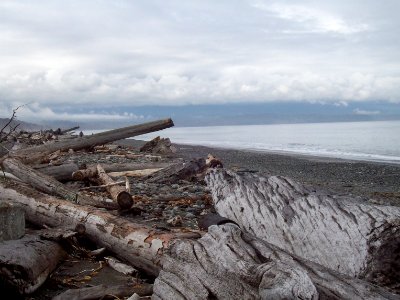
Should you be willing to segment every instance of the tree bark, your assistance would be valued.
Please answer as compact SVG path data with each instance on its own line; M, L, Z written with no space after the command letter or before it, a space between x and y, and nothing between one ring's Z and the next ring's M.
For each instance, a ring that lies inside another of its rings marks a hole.
M72 174L80 169L78 167L75 163L66 163L68 164L64 164L57 166L43 166L36 168L35 166L34 169L39 171L44 174L50 176L59 181L67 181L72 180Z
M242 232L237 225L231 224L210 226L208 233L198 240L180 240L174 243L164 256L162 262L163 268L154 284L153 300L208 299L349 299L400 299L398 295L391 294L384 289L370 284L365 281L345 276L316 264L291 255L284 251L264 241Z
M97 171L98 177L100 181L103 185L108 185L106 188L111 197L114 201L118 203L119 207L122 209L128 209L133 206L133 201L132 197L129 192L126 191L125 187L122 187L118 185L111 185L115 183L114 180L109 177L101 166L101 164L97 165Z
M350 197L335 197L322 192L310 191L300 184L287 178L274 176L264 177L253 174L238 174L231 171L221 170L214 170L207 175L206 181L211 191L215 207L219 214L232 220L239 224L243 230L302 258L313 261L333 270L355 277L360 277L380 285L399 288L400 270L398 252L400 245L400 208L362 203Z
M142 170L152 168L152 169L157 168L166 168L172 165L169 163L158 163L136 163L114 164L102 164L102 166L106 172L118 172L134 170ZM72 178L75 180L83 180L91 178L97 177L97 165L89 165L88 168L80 170L74 171Z
M53 227L75 228L79 224L83 224L86 229L86 234L97 244L115 253L117 257L152 275L158 275L160 268L160 259L163 253L164 249L168 248L172 240L186 237L190 238L199 237L199 234L190 232L167 232L128 221L122 217L113 215L107 212L96 209L92 207L78 205L43 194L31 188L21 184L15 187L8 186L0 182L0 199L9 200L21 205L25 212L26 219L35 224L41 225L46 224ZM18 188L17 192L14 188Z
M92 135L64 141L37 146L10 152L9 155L18 158L25 163L30 163L41 160L44 157L58 150L66 150L70 149L77 150L93 147L97 145L100 145L127 138L168 128L174 125L171 119L167 119L165 120L160 120L122 128L112 130Z
M57 265L66 255L62 248L55 242L40 239L39 235L33 234L29 234L20 239L7 241L0 243L0 277L6 284L22 294L29 294L33 292L42 285L50 273L55 269Z
M104 201L87 196L73 190L51 177L29 167L17 160L12 158L8 158L3 161L3 168L22 180L22 181L43 192L58 196L66 200L86 205L91 205L96 207L100 207L108 209L118 209L118 205L112 202Z

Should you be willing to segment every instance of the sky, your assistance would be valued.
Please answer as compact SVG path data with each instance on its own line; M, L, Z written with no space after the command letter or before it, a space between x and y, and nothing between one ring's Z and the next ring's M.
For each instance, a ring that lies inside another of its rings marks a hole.
M178 119L202 112L203 117L218 111L224 118L224 107L239 107L238 111L253 111L255 107L264 112L273 112L275 108L284 107L295 116L298 107L311 108L311 114L323 107L327 113L340 107L348 115L373 117L400 114L400 17L400 0L388 0L265 1L259 0L180 1L88 0L82 1L36 0L1 0L0 8L0 116L7 117L13 108L26 104L18 111L18 118L35 122L55 120L79 122L140 122L174 112L173 108L184 113L175 115Z

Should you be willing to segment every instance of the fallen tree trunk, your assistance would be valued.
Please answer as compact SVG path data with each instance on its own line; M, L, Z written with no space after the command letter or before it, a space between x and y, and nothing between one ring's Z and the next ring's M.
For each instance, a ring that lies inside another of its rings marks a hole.
M192 159L191 161L182 163L177 163L170 166L154 173L148 176L147 182L166 183L175 183L180 180L185 180L190 181L194 180L207 169L206 160L202 158L197 159Z
M162 262L163 268L154 284L153 300L208 299L349 299L400 299L398 295L391 294L384 289L370 284L365 281L345 276L314 263L296 257L264 241L242 232L237 225L231 224L210 226L208 233L198 240L180 240L174 243L164 256Z
M69 140L32 147L10 152L9 156L18 158L25 163L31 163L40 160L44 157L58 150L67 150L71 149L76 150L95 147L93 146L109 143L118 140L160 130L171 127L174 125L171 119L167 119L165 120L160 120L112 130L92 135Z
M27 220L35 224L41 225L46 224L53 227L75 228L79 224L83 224L86 229L86 234L97 244L115 253L117 257L150 274L154 275L158 275L160 268L160 259L164 250L169 247L171 241L178 238L190 238L199 237L199 234L188 232L167 232L128 221L120 216L115 216L109 213L87 206L78 205L43 194L31 188L21 184L15 187L9 182L7 187L5 184L0 182L0 199L8 200L19 204L24 209Z
M43 166L36 168L35 166L34 169L39 171L44 174L50 176L59 181L65 181L72 180L72 174L80 169L78 167L75 163L66 163L68 164L64 164L57 166Z
M211 191L215 207L218 213L234 221L242 227L245 231L254 235L289 252L350 276L363 278L383 286L393 287L398 286L400 275L398 252L400 245L400 208L374 205L363 203L348 197L335 197L322 192L309 191L300 184L287 178L273 176L265 178L254 174L239 174L224 170L214 170L207 175L206 180Z
M29 234L20 239L7 241L0 243L0 280L4 282L8 286L15 290L21 294L29 294L33 292L43 284L51 272L56 268L58 264L66 255L60 245L52 241L42 240L39 235Z
M46 175L25 165L16 159L8 158L3 161L3 168L17 177L24 182L41 191L61 197L66 200L86 205L91 205L95 207L99 207L109 209L118 209L118 205L112 202L104 201L87 196L73 190L67 187L63 184L53 178Z
M106 172L118 172L135 170L154 169L169 167L172 164L168 163L152 163L136 163L114 164L102 164L102 166ZM90 165L85 169L74 171L71 177L75 180L80 180L80 181L91 178L97 177L97 165Z
M143 177L148 176L152 174L161 170L162 169L158 168L156 169L149 169L137 170L133 170L117 172L111 172L107 174L111 177L125 177L123 176L130 177Z
M114 180L109 177L101 166L101 164L97 165L97 171L98 177L100 181L103 185L106 185L106 188L111 197L114 201L118 203L119 207L122 209L128 209L133 206L133 201L132 197L129 192L127 192L125 188L115 184Z

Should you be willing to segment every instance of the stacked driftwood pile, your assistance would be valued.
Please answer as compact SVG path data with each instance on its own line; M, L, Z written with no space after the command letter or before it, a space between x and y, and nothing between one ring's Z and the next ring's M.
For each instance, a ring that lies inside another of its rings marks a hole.
M87 257L100 265L90 270L90 277L101 269L103 263L125 273L130 279L121 285L98 285L90 282L62 292L56 299L99 299L107 295L112 298L131 296L131 300L150 295L154 299L400 299L395 293L400 291L400 208L367 204L345 197L333 197L319 191L309 190L288 178L276 177L265 177L245 172L237 173L223 169L220 161L211 156L190 161L184 161L177 157L169 140L157 138L138 149L107 144L122 139L174 126L170 119L118 129L90 136L80 136L46 143L42 145L12 150L1 158L4 177L0 182L0 198L7 210L14 209L15 214L23 212L27 221L39 227L21 234L6 242L0 242L0 277L21 294L33 293L51 275L53 279L61 270L57 266L68 257ZM78 283L75 277L62 281ZM19 225L15 216L13 226Z

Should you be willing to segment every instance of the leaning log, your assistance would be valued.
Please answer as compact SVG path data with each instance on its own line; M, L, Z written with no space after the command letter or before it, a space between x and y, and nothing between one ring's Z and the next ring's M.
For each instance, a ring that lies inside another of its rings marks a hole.
M200 234L188 232L167 232L140 224L130 222L123 218L92 207L79 205L44 194L22 184L13 187L11 182L6 184L0 182L0 199L8 200L12 202L17 203L24 209L25 213L26 219L32 223L40 225L44 224L54 227L74 228L79 224L83 224L86 229L86 233L94 242L102 247L106 247L110 251L115 253L118 258L131 264L135 267L153 275L158 275L160 268L160 259L163 253L164 249L168 248L172 240L179 238L192 237L198 237Z
M85 136L71 140L68 140L32 147L10 152L9 155L18 158L25 163L30 163L41 160L44 157L58 150L70 150L68 149L78 150L87 148L91 148L97 145L100 145L123 139L156 131L171 127L174 125L171 119L165 119L122 128L107 131L89 136Z
M294 256L260 239L245 233L236 224L212 225L208 233L198 240L180 240L174 243L164 256L162 262L163 268L154 284L152 300L199 299L350 299L400 299L398 295L392 294L383 289L361 280L345 276L316 264Z
M400 207L381 206L363 203L354 198L338 196L332 196L323 192L311 191L300 184L287 178L278 176L264 177L254 174L244 173L240 174L225 170L214 170L207 175L206 180L211 192L215 207L219 214L238 223L243 230L298 256L317 263L350 276L362 278L387 287L398 285L400 276L398 252L400 245Z
M103 185L106 185L106 188L112 199L118 204L121 209L129 209L133 204L133 200L131 194L127 192L125 188L115 184L114 180L109 176L106 173L99 163L97 166L97 171L98 177L100 181Z
M29 234L20 239L7 241L0 243L0 279L5 285L21 294L29 294L33 292L43 284L51 272L56 268L58 264L66 255L62 248L58 243L52 241L42 240L37 234Z
M18 160L13 158L6 158L3 162L3 168L17 177L40 191L45 192L51 195L55 195L69 201L86 205L90 205L96 207L110 209L119 209L118 205L106 199L97 199L94 197L90 197L69 188L60 182L51 177L44 174L22 163Z
M103 169L107 172L118 172L136 170L142 170L151 168L152 169L169 167L172 164L168 163L164 163L150 162L148 163L127 163L121 164L123 163L109 164L102 164ZM77 170L72 173L72 179L77 180L83 180L97 177L97 165L90 165L85 169Z

